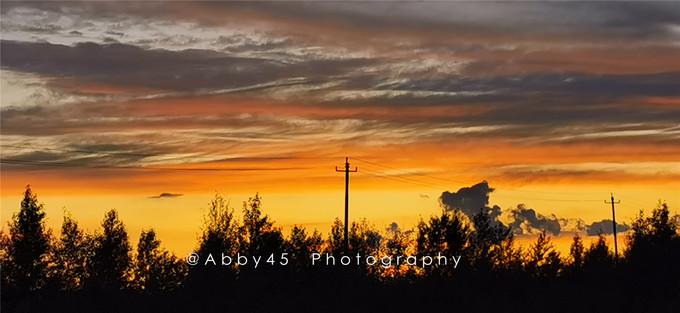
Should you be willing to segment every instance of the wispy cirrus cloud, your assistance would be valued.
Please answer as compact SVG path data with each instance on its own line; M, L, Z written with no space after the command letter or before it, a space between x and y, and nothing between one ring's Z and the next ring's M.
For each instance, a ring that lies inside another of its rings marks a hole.
M651 176L652 172L636 173L637 164L653 161L665 164L680 135L677 128L680 73L678 7L670 3L439 3L381 2L343 4L331 3L122 3L10 2L2 6L2 110L3 156L29 160L136 166L203 163L229 159L272 160L279 156L332 155L354 146L358 151L440 146L439 154L452 158L444 147L478 142L481 146L464 151L478 160L467 168L500 177L608 177L612 172L574 169L564 151L569 149L586 164L598 158L580 147L592 145L627 146L629 167L619 169L632 175ZM555 151L562 151L553 169L527 165L521 152L536 149ZM481 160L483 145L502 147L509 160ZM657 170L670 178L678 175L664 164ZM651 145L663 153L648 150Z

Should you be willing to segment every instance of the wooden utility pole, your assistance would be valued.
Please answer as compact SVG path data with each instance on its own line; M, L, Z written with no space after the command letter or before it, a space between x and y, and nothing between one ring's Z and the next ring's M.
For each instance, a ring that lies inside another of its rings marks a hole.
M615 216L615 204L616 204L620 203L620 199L619 201L615 201L613 195L613 193L611 193L611 201L609 202L608 203L605 199L605 203L610 204L611 204L612 208L612 216L613 230L615 249L615 259L618 260L618 255L617 238L617 234Z
M336 165L336 172L345 172L345 208L344 231L344 238L345 250L347 251L349 247L348 240L348 210L349 188L349 172L358 172L358 168L356 166L354 170L350 170L350 165L346 156L346 161L344 170L339 169Z

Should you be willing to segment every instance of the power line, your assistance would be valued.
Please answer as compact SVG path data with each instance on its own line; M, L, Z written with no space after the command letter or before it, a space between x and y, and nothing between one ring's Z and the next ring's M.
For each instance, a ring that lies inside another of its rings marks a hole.
M440 190L443 189L449 189L449 187L442 185L428 182L411 178L405 177L404 178L404 174L388 174L383 171L379 170L373 169L369 167L368 170L374 173L379 174L375 176L382 176L396 178L403 180L407 182L435 187Z
M406 183L416 185L423 186L435 189L441 191L444 187L423 182L410 180L399 176L387 176L377 171L368 170L364 168L364 174L379 178L386 179L398 182ZM525 200L549 201L570 202L598 202L602 199L565 199L543 198L526 197L508 196L504 197Z
M396 172L395 174L387 173L383 170L373 168L369 166L370 167L363 167L378 175L372 175L378 177L395 178L410 183L423 185L436 188L440 190L443 189L449 189L449 187L437 183L433 183L429 182L408 177L406 178L407 174Z
M413 172L393 167L376 163L364 160L363 159L353 158L353 159L366 163L382 167L390 169L397 170L409 175L415 175L420 176L427 177L440 180L447 182L453 182L459 184L466 184L466 183L455 181L434 176L425 174L423 173Z
M429 175L400 169L394 167L383 165L376 163L356 158L352 158L362 162L389 169L395 170L408 175L415 175L432 178L438 179L444 181L462 184L461 182L450 180ZM563 199L526 197L518 198L520 197L506 196L512 198L528 200L551 201L579 202L590 201L602 201L599 199L583 199L579 200L571 199ZM397 176L401 179L408 180L418 183L433 187L440 188L449 189L450 187L445 186L408 178ZM542 192L538 191L534 192L530 191L525 191L508 188L503 188L503 191L513 191L534 193L555 194L560 194L560 192ZM583 195L582 193L562 193L564 194ZM597 194L595 193L587 193L590 194Z
M565 199L545 198L539 198L520 196L506 196L504 197L510 198L527 200L548 201L570 202L589 202L596 201L598 202L602 200L600 199Z
M389 176L381 175L382 173L374 171L364 169L363 175L364 174L378 178L404 183L427 187L435 189L439 191L443 189L439 186L438 186L422 183L407 180L403 178L394 176ZM367 171L369 172L364 172Z

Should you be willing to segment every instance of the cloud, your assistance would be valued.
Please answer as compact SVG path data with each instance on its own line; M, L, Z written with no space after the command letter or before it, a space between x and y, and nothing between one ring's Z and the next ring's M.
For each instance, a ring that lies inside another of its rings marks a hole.
M508 226L517 234L532 234L543 231L551 233L554 235L559 235L561 231L561 227L559 219L555 215L545 216L537 212L533 209L527 208L524 204L520 204L510 212L515 220Z
M423 194L418 195L421 197L419 198L428 199L430 198L429 195Z
M613 234L613 224L611 219L605 219L598 222L594 222L587 226L587 234L590 236L596 236L601 233L606 235ZM617 223L616 228L618 233L624 232L630 229L630 225L622 224Z
M456 169L474 171L475 177L546 181L566 178L571 180L612 181L622 178L620 172L536 165L547 159L556 164L602 161L626 164L665 160L677 153L680 90L675 86L680 79L678 6L670 3L516 3L304 3L224 3L207 2L99 3L33 2L8 2L0 8L2 29L2 107L0 117L4 144L29 144L33 149L3 148L3 156L77 164L164 165L217 161L229 150L229 160L264 160L257 157L283 155L304 155L308 149L328 153L331 144L338 150L374 148L371 153L410 146L442 154L444 159L470 161ZM471 215L483 208L495 218L501 211L488 203L489 188L471 196L448 192L446 203ZM650 166L659 174L641 173L635 180L678 179L667 167ZM412 157L415 162L431 163L428 155ZM71 150L102 150L98 153L67 152ZM87 143L96 147L71 147L74 143ZM106 143L115 145L110 149L95 146ZM495 155L502 148L502 158Z
M400 232L400 230L399 225L395 222L393 222L385 229L389 232L396 233Z
M3 68L11 70L60 77L66 77L116 85L143 87L180 92L196 92L208 90L218 91L239 88L254 88L265 84L269 88L277 86L277 82L295 79L297 84L312 81L325 81L329 78L380 61L357 58L327 59L312 59L299 63L283 63L277 60L254 57L239 57L213 51L196 49L177 51L155 49L151 50L132 45L116 43L100 44L89 42L70 46L45 43L33 43L3 40L0 48L3 56L2 63Z
M442 206L448 210L453 210L458 209L465 214L471 217L479 213L482 209L486 208L489 202L489 193L495 189L489 187L488 182L484 181L473 186L461 188L456 192L451 192L447 191L443 192L439 199Z
M152 196L148 198L173 198L183 196L183 194L177 193L165 193L165 192L156 196Z
M489 187L488 182L484 181L473 186L461 188L456 192L443 192L439 199L441 205L447 210L459 210L471 219L477 214L483 212L489 215L490 223L492 227L505 227L505 225L497 219L501 216L501 208L498 206L489 207L489 194L495 190Z

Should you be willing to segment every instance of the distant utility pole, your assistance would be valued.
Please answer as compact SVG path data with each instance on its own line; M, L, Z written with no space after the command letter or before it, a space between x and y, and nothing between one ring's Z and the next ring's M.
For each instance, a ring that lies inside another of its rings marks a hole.
M611 200L609 203L606 199L604 203L611 204L612 208L612 216L613 230L615 249L615 259L618 259L617 235L615 216L615 204L621 203L620 202L620 200L616 201L614 200L613 193L611 193Z
M344 170L339 169L336 165L336 169L335 167L336 172L345 172L345 202L344 237L344 242L346 251L349 247L348 240L348 211L349 177L349 172L358 172L358 168L356 166L354 170L350 170L350 165L346 156L346 161Z

